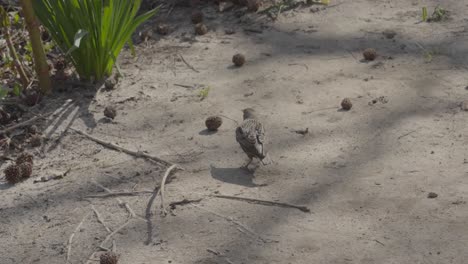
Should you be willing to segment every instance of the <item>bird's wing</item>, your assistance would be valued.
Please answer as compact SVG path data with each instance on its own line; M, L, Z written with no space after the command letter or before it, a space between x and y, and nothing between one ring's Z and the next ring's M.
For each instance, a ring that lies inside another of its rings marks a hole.
M255 130L257 145L257 149L259 153L262 157L263 156L266 154L264 153L265 147L264 148L265 141L265 130L263 124L260 122L256 122Z

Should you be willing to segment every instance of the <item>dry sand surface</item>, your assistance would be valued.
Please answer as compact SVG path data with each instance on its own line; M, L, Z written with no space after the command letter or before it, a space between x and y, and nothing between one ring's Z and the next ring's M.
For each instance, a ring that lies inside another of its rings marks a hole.
M467 99L468 26L468 2L458 0L436 1L332 0L329 6L301 6L281 13L276 20L237 8L220 13L213 4L201 4L209 33L195 37L188 7L165 8L139 30L154 29L162 19L172 30L167 36L155 35L136 46L136 58L125 50L119 63L124 76L114 90L94 92L80 88L55 95L44 103L44 109L62 107L57 124L41 127L50 139L44 147L31 150L35 155L34 177L14 186L1 182L0 187L0 264L39 263L56 264L73 263L96 263L105 249L117 251L121 264L192 263L305 263L341 264L356 263L400 264L407 263L468 263L468 160L466 145L468 138L467 112L461 110L460 103ZM235 140L234 131L245 107L255 107L266 127L268 149L273 163L267 166L259 165L253 173L239 168L247 158ZM106 148L72 130L81 130L95 137L128 149L150 154L184 167L170 175L165 191L165 205L187 199L201 201L172 206L167 216L161 216L160 193L153 194L168 166ZM444 22L421 23L421 7L428 6L429 14L438 3L450 11L450 18ZM311 211L219 198L214 195L243 197L306 206ZM222 115L224 123L216 133L206 132L204 121L210 115ZM108 104L117 107L117 117L111 122L104 120L103 111ZM362 50L375 48L379 55L375 61L362 62ZM235 53L245 54L246 62L243 67L233 67L231 60ZM107 193L102 186L113 192L139 192L133 196L96 197ZM340 111L340 102L346 96L354 103L350 111ZM42 182L33 182L65 173L65 177ZM294 131L307 129L309 133L302 135ZM437 198L428 198L429 192L437 193Z

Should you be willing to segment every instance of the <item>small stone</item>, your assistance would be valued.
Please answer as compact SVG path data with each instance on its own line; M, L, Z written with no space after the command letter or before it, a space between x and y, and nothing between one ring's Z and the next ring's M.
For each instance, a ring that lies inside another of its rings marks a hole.
M386 30L385 30L381 33L388 39L393 39L397 34L394 30L388 29Z
M168 25L164 24L158 24L156 28L157 33L161 35L167 35L169 33L169 29Z
M153 31L149 29L147 30L143 30L145 31L140 32L140 38L142 41L146 41L152 38L153 36Z
M232 61L233 62L235 66L240 67L244 65L246 60L244 55L239 53L233 56Z
M104 85L105 89L108 90L113 90L115 87L117 83L116 79L114 78L109 78L105 80Z
M351 109L352 107L352 103L350 99L348 98L344 98L341 103L341 105L342 109L347 111Z
M225 34L230 35L234 34L237 32L233 29L226 29L225 32Z
M115 118L117 114L116 109L112 106L107 106L104 110L104 116L108 118L113 119Z
M205 35L208 31L207 27L203 24L201 23L199 23L195 25L195 33L198 35Z
M376 50L372 48L369 48L364 50L363 55L364 59L368 61L372 61L376 59L377 55L377 54Z
M439 197L438 196L438 194L434 192L429 192L427 196L427 198L432 199Z

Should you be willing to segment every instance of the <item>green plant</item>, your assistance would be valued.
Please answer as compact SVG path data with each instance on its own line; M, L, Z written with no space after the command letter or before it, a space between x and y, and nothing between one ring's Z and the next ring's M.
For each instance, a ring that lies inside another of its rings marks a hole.
M208 95L210 90L210 87L208 86L199 91L199 94L200 100L204 100Z
M441 6L436 6L432 15L431 16L430 21L437 22L441 21L447 18L448 17L448 13L446 9L439 7Z
M7 44L8 49L10 54L11 62L14 66L14 68L18 73L20 77L23 87L27 87L29 85L30 81L29 77L26 72L23 65L20 60L13 41L10 30L11 25L10 16L1 5L0 8L0 28L1 28Z
M39 84L40 89L43 94L47 94L51 92L51 82L49 74L49 67L47 63L46 56L42 42L41 35L37 19L34 13L33 7L33 3L38 1L24 0L20 0L20 2L25 20L27 30L28 30L32 53L34 58L34 64Z
M428 14L427 7L423 7L422 10L422 21L427 22L439 22L444 20L448 18L449 14L449 12L445 9L439 6L436 6L431 16L429 18Z
M427 8L428 7L423 7L422 10L422 21L426 22L428 17Z
M99 81L111 75L113 67L119 54L127 42L132 49L131 36L137 27L156 13L157 9L152 10L138 16L137 14L142 0L34 0L34 6L37 16L61 50L68 56L82 79L90 81Z

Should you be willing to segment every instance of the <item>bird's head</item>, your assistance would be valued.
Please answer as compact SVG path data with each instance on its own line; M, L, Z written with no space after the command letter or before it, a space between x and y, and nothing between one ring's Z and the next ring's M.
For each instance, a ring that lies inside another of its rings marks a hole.
M249 119L254 119L256 115L256 113L254 109L250 108L247 108L242 110L243 114L243 119L245 120L251 118Z

